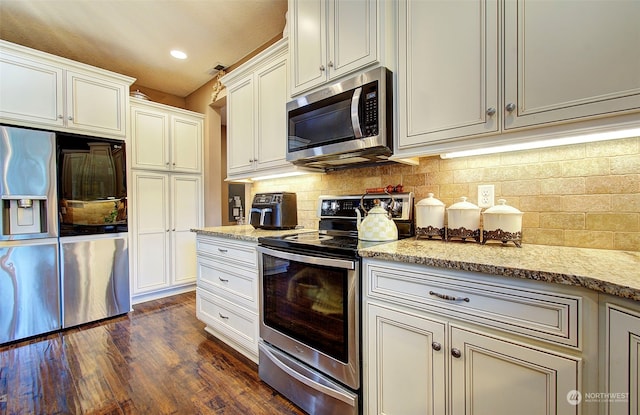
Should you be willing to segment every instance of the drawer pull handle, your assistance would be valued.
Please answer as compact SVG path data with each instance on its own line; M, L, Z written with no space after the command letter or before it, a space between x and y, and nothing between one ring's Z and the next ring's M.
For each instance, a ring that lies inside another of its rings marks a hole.
M456 348L452 348L451 351L452 356L455 358L459 358L463 355L462 354L460 350Z
M219 313L219 317L222 319L229 319L229 317L221 314L222 313Z
M225 253L229 251L226 249L218 248L218 251L222 253Z
M452 296L445 294L438 293L433 291L429 291L429 295L435 296L442 299L449 301L459 301L470 302L470 299L467 297L460 297Z
M229 279L224 279L220 277L219 276L219 280L222 282L229 282Z

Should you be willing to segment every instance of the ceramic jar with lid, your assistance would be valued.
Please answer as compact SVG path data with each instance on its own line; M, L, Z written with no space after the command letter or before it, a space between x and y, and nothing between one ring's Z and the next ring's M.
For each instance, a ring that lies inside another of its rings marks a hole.
M416 237L418 238L425 237L431 239L434 237L445 238L445 229L444 225L445 213L445 204L439 200L433 197L433 193L428 193L427 198L422 199L416 203L415 218L416 216Z
M454 238L463 240L472 239L479 243L480 241L480 208L476 205L467 201L467 197L461 197L461 201L454 204L447 208L447 215L448 219L447 230L447 240Z
M483 230L482 234L483 244L491 240L495 240L500 241L505 244L510 241L514 243L517 247L521 247L522 235L522 219L523 213L514 207L506 205L506 199L499 199L498 204L486 210L483 214Z

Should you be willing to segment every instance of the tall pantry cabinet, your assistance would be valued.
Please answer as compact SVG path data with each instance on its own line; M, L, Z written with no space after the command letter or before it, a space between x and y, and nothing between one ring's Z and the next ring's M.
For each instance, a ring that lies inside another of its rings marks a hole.
M131 98L131 198L132 205L130 209L133 259L132 264L132 295L134 303L193 289L196 279L196 241L191 229L201 227L204 221L202 164L203 130L204 115L139 99Z

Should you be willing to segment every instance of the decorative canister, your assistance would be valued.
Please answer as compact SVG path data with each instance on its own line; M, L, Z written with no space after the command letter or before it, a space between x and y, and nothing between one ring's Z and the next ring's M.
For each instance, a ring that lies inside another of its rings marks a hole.
M447 208L448 217L447 234L447 240L454 238L458 238L464 241L471 238L480 243L480 208L476 205L466 201L467 197L461 197L461 202L456 203Z
M517 247L521 247L522 233L522 219L523 213L516 208L506 205L506 199L499 199L498 204L486 210L483 214L483 244L490 240L495 240L500 241L505 244L510 241L514 243Z
M445 211L445 206L443 202L433 197L433 193L428 193L427 198L422 199L416 203L416 209L415 213L416 219L416 237L419 238L424 237L431 239L434 237L445 238L445 229L444 225Z

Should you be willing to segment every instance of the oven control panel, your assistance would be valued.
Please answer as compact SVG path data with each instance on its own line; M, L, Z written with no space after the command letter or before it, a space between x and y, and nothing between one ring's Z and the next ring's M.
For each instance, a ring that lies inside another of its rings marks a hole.
M320 196L318 211L318 217L322 219L356 219L356 209L360 209L362 215L376 205L376 199L382 207L390 213L393 219L400 220L413 220L413 193L409 193L375 194L336 196Z

